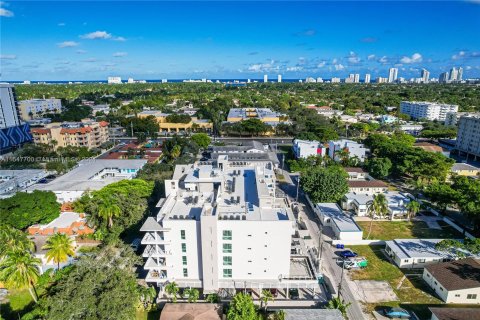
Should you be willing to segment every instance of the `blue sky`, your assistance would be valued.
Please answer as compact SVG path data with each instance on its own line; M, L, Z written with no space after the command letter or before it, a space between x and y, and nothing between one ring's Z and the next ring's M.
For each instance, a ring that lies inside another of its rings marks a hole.
M78 2L9 1L1 2L0 17L1 80L99 80L111 75L140 79L183 78L262 78L264 73L274 78L279 73L285 78L345 76L354 73L371 73L373 78L387 75L388 67L399 67L399 77L418 77L421 68L427 68L434 77L453 66L465 68L464 77L480 77L480 1L436 2L379 2L325 2L321 1L301 2L219 2L166 2L148 1L144 2L114 1L100 2L88 1Z

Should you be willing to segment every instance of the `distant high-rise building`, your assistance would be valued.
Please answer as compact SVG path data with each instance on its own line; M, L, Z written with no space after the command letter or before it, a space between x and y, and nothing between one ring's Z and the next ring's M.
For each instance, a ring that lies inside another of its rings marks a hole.
M366 74L365 77L364 83L365 82L366 83L370 83L371 79L371 75L370 74Z
M392 83L396 81L398 76L398 68L391 68L389 69L389 73L388 82L391 83Z
M387 83L389 79L385 77L378 77L376 80L377 83Z
M423 83L427 83L429 82L430 72L428 70L424 69L422 69L421 74L421 80Z
M355 74L354 77L354 83L359 83L360 81L360 74Z
M340 83L341 81L341 79L337 77L333 77L331 80L331 83Z
M323 79L320 77L319 76L316 80L317 83L323 83Z
M282 82L282 75L279 74L277 77L277 82L280 83Z
M460 66L458 70L457 81L462 81L463 75L463 68L461 67Z
M161 81L162 83L166 83L169 81L166 79L162 79Z
M454 66L450 71L449 76L449 80L450 82L457 81L458 75L458 71Z
M268 76L266 73L263 78L264 83L267 83L268 81Z
M441 83L447 83L449 80L449 74L448 72L444 72L439 75L439 77L438 82Z

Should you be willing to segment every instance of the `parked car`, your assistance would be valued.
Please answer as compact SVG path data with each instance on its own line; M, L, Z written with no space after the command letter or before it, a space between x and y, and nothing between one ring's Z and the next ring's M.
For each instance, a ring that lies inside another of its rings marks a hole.
M350 250L344 250L339 253L339 256L345 258L350 258L358 256L356 255L358 254Z
M395 307L385 307L383 311L384 315L389 318L402 319L411 319L411 317L410 313L406 310L401 308Z
M295 300L299 299L299 293L298 289L294 288L290 288L289 291L289 295L290 299Z

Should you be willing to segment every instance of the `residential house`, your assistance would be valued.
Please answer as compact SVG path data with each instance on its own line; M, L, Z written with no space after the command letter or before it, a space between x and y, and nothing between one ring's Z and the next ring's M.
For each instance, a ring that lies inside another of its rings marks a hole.
M380 193L384 193L388 191L388 184L380 180L349 180L348 183L350 193L363 194L373 195Z
M317 203L314 208L314 212L316 213L320 220L323 226L331 227L335 235L335 240L362 240L363 236L363 231L349 215L345 214L341 208L337 204L333 203Z

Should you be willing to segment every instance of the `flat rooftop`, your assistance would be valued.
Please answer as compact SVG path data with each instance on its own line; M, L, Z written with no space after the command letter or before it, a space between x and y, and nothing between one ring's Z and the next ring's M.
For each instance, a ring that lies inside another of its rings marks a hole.
M339 208L339 206L335 203L317 203L316 206L323 215L329 217L335 224L341 232L363 232L360 228L350 216L344 214L343 210Z
M453 258L453 256L445 252L442 252L435 249L435 245L445 239L396 239L394 240L386 241L386 245L393 250L400 259L417 258Z
M37 184L27 189L30 190L65 191L75 191L98 190L109 184L130 178L147 163L147 160L122 160L100 159L87 159L79 162L75 168L63 175L46 184Z

